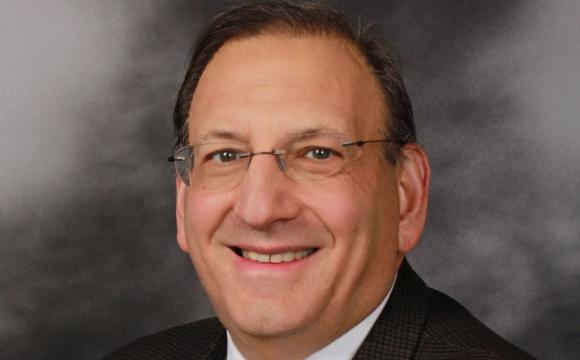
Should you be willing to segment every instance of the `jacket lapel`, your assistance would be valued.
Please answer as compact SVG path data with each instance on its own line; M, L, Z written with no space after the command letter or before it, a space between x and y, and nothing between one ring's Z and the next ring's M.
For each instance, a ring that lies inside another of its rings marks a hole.
M385 307L365 340L355 355L353 359L357 360L370 359L408 359L412 358L424 326L428 308L428 289L425 284L412 269L405 258L398 272L394 289Z
M226 330L220 322L216 320L216 325L212 335L211 333L211 339L208 339L207 346L204 350L202 355L196 358L207 360L226 360L227 352L227 339Z

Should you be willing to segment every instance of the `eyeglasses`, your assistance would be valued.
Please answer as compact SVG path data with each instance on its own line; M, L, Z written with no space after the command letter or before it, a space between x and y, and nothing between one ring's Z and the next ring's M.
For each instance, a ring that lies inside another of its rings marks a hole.
M216 142L197 144L178 148L168 160L174 163L177 174L185 184L192 187L208 190L226 190L237 186L241 181L250 165L253 157L263 155L273 155L280 169L288 178L301 182L318 181L336 176L345 170L347 166L360 158L362 154L363 145L370 143L393 143L404 146L405 141L391 138L361 141L351 141L342 135L332 134L314 134L304 136L292 137L283 142L279 148L270 151L252 152L247 144L239 142Z

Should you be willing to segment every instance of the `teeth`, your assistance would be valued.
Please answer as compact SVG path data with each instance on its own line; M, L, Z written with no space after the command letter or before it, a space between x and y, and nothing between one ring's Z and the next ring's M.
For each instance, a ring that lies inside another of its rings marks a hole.
M257 254L257 261L260 262L265 263L270 261L270 256L266 254Z
M275 263L290 262L302 259L311 255L314 251L314 249L309 249L295 252L290 251L282 253L268 255L245 250L242 250L242 254L243 258L263 263Z
M281 263L283 259L283 254L275 254L270 256L270 262L275 263Z
M289 262L294 261L296 257L295 252L286 252L283 254L282 261L285 262Z

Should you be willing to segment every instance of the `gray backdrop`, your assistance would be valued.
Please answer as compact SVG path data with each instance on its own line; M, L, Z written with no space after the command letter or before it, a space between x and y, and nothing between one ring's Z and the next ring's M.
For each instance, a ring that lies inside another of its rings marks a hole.
M133 338L171 326L211 315L211 309L187 258L175 246L173 173L166 159L172 144L170 115L193 35L201 22L219 4L208 1L152 1L2 0L0 10L0 358L5 359L95 359ZM580 1L496 1L349 1L342 6L360 11L363 17L380 21L403 59L406 80L414 103L420 139L430 156L434 168L429 222L421 246L409 258L429 284L457 298L493 329L540 358L573 359L580 355L580 201L577 192L580 176Z

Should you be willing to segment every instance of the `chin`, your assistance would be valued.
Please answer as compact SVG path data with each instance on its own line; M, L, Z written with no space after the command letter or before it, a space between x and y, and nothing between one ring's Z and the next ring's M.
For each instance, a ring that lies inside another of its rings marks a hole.
M245 334L257 337L268 337L285 336L303 332L312 323L316 321L317 316L320 312L309 309L297 308L296 306L288 307L278 304L266 303L258 301L247 307L243 307L231 309L220 316L220 320L226 325L230 331L237 329Z

